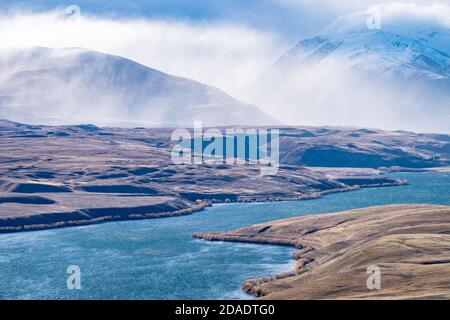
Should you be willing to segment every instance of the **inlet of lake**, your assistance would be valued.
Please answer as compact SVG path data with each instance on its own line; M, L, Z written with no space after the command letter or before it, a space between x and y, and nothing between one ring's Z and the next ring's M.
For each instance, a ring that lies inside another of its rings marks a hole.
M450 173L396 173L388 176L409 180L409 185L396 187L372 188L349 192L332 194L316 200L242 204L221 204L188 216L149 220L116 222L87 226L0 235L0 299L245 299L252 298L241 291L242 283L247 279L291 270L295 264L291 256L295 249L287 247L233 243L210 242L192 239L191 235L195 232L222 231L278 219L321 213L329 213L375 205L421 203L450 205ZM66 283L67 277L66 268L71 265L78 265L81 271L81 290L68 290Z

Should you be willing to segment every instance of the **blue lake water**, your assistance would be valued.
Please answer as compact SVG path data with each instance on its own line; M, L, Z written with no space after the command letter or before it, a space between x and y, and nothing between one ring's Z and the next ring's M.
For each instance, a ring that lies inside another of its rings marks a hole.
M401 203L425 203L450 205L450 173L399 173L391 176L407 179L411 185L398 187L376 188L329 195L317 200L270 203L236 204L217 205L204 211L189 216L152 220L117 222L88 226L32 232L0 235L0 299L242 299L251 298L240 290L243 281L250 278L291 270L295 262L290 257L294 249L286 247L210 242L192 239L190 234L197 232L228 230L252 224L302 215L333 212L368 206ZM81 290L68 290L66 284L66 268L70 265L78 265L81 269Z

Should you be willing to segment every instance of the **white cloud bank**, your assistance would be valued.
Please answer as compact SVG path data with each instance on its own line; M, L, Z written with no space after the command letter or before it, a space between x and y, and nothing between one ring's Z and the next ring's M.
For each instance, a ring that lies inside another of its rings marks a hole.
M84 14L82 7L80 17L67 17L66 8L39 13L22 10L0 12L0 47L20 47L39 46L56 48L69 47L82 47L107 53L120 55L165 72L194 79L219 87L232 94L238 95L240 89L256 78L280 56L293 43L286 43L283 35L268 32L249 27L244 24L217 22L195 22L146 19L118 19ZM416 4L378 0L382 4L373 6L373 0L348 0L344 1L316 0L312 6L310 0L273 0L283 6L294 8L304 16L329 16L356 11L356 13L340 17L327 29L332 32L365 27L367 16L366 7L371 6L372 10L381 10L383 27L401 27L409 30L419 25L434 25L449 27L450 21L450 5L441 3L433 4L435 0L416 0Z
M66 47L83 47L126 57L151 67L173 74L192 78L221 88L239 98L250 96L240 89L260 75L265 70L292 44L284 43L282 35L271 33L235 23L213 22L208 23L145 19L120 19L81 14L78 18L68 18L63 10L40 13L19 11L0 14L0 46L14 47L40 46L57 48ZM249 101L255 103L274 117L292 124L307 124L362 125L393 129L403 128L420 131L433 131L436 126L433 120L427 121L427 112L408 112L417 123L407 123L402 113L396 112L396 97L390 99L390 93L384 95L379 89L375 95L369 84L349 86L350 81L344 77L333 78L325 73L314 74L314 81L300 73L292 81L282 76L279 81L285 88L276 92L272 87L256 91L256 98ZM410 33L427 29L450 29L450 3L437 3L433 0L417 0L413 3L378 0L380 4L373 6L373 0L317 0L313 7L310 0L273 0L301 11L310 17L333 16L345 13L325 30L329 33L366 29L367 10L380 13L382 29ZM370 113L360 108L367 100L379 103L382 96L387 97L382 105L386 112L377 112L377 106L368 105ZM338 94L344 94L340 110L333 112L326 108L337 105L335 99ZM359 104L347 99L350 92L359 92L361 97ZM435 44L443 51L450 53L450 40ZM325 102L326 93L321 83L330 82L329 91L330 100ZM405 108L409 106L412 99L404 103ZM439 131L449 130L445 127ZM430 39L429 45L434 45ZM422 123L427 123L426 129ZM357 13L345 14L352 11ZM289 101L292 105L289 110Z
M428 5L421 5L414 3L394 2L389 4L371 5L365 10L342 16L335 20L326 30L331 33L335 32L358 31L367 29L367 20L368 16L378 17L381 29L394 32L407 33L413 33L418 31L450 29L450 4L442 3L436 3Z
M221 23L209 23L140 19L122 19L84 15L81 7L81 15L68 17L65 8L48 12L38 13L20 11L0 12L0 47L20 47L38 46L55 48L70 47L82 47L107 53L119 55L165 72L194 79L223 89L232 93L259 75L259 73L274 61L287 47L276 35L260 31L241 25Z
M423 132L449 132L450 110L450 58L450 5L444 4L421 5L402 3L390 3L370 7L369 11L365 10L338 18L325 32L326 44L315 38L296 48L247 91L247 100L259 106L266 112L289 124L318 125L361 126L395 130L402 129ZM367 27L366 21L373 12L378 12L383 30L392 32L375 33ZM309 50L316 45L325 47L310 54Z

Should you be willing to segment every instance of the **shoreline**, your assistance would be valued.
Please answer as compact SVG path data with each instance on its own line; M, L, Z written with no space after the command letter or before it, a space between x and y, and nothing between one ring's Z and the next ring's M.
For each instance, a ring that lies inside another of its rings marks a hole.
M257 298L276 299L393 299L399 296L426 298L450 294L450 287L438 276L442 270L450 270L450 261L448 254L450 238L444 230L449 221L449 206L415 204L417 205L384 205L338 212L289 218L250 226L226 232L194 233L192 238L210 241L245 243L265 245L287 246L297 249L291 256L296 262L294 270L246 280L241 287L243 291ZM393 283L379 291L371 291L364 287L368 265L382 265ZM402 274L410 268L420 276L406 281ZM428 282L421 280L429 276L432 281ZM413 290L409 281L413 282Z
M309 246L305 247L299 242L295 240L283 239L274 240L270 239L251 239L238 235L224 235L209 233L193 233L191 238L214 242L224 242L250 244L254 244L268 246L281 246L290 247L297 250L290 257L295 261L295 265L293 269L287 271L245 280L241 287L242 291L256 298L263 297L271 293L258 287L262 284L269 283L274 281L293 277L307 271L307 267L316 260L310 257L305 257L306 254L316 249Z
M300 196L292 197L283 197L251 196L253 197L244 196L240 197L236 200L227 199L221 200L216 199L210 200L199 200L191 206L178 210L165 212L130 214L126 216L114 215L105 215L100 217L89 219L61 220L47 223L33 223L16 226L0 226L0 235L5 234L46 230L80 226L84 226L111 222L155 219L175 217L188 215L202 211L206 208L216 204L249 203L269 203L274 202L297 201L314 200L330 194L360 190L364 188L391 187L407 185L409 183L404 180L394 180L390 183L374 184L362 186L349 186L337 189L332 189L323 191L319 191ZM37 217L42 217L49 218L54 215L59 215L56 213L44 213L44 214L27 217L22 217L14 219L8 218L13 221L18 219L31 220ZM90 209L81 209L71 213L81 214L85 215ZM116 208L111 210L119 211L124 208ZM145 207L145 206L132 208L137 209ZM67 214L71 214L69 211Z
M87 220L79 220L57 221L53 223L43 224L32 224L13 227L0 227L0 235L5 234L36 231L65 228L71 227L92 225L111 222L127 221L142 220L175 217L192 214L203 210L211 204L207 201L202 201L201 203L179 210L155 213L132 214L125 218L117 215L109 215Z
M0 120L0 145L6 158L0 165L0 233L28 231L118 221L170 217L184 215L203 210L205 205L198 207L197 201L204 201L210 204L291 201L317 199L327 194L366 188L398 186L407 183L382 174L388 172L410 171L414 172L431 171L437 167L449 165L450 159L444 148L442 137L426 134L331 127L284 127L280 135L284 151L280 153L280 165L277 175L260 176L261 166L251 163L235 165L225 163L175 164L171 158L171 130L164 128L103 128L87 125L48 126L24 124Z

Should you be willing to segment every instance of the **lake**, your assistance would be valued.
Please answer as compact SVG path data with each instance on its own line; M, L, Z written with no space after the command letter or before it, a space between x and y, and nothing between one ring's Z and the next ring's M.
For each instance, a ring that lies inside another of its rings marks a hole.
M251 299L239 289L246 279L292 270L294 264L291 255L294 249L286 247L231 243L210 242L192 239L191 235L195 232L220 231L278 219L313 214L334 212L356 208L378 205L407 203L450 204L450 173L396 173L388 176L406 179L411 183L407 186L364 189L352 192L332 194L317 200L243 204L220 204L189 216L162 219L118 222L79 227L0 235L0 299ZM68 265L78 265L81 270L81 290L68 290L66 284Z

